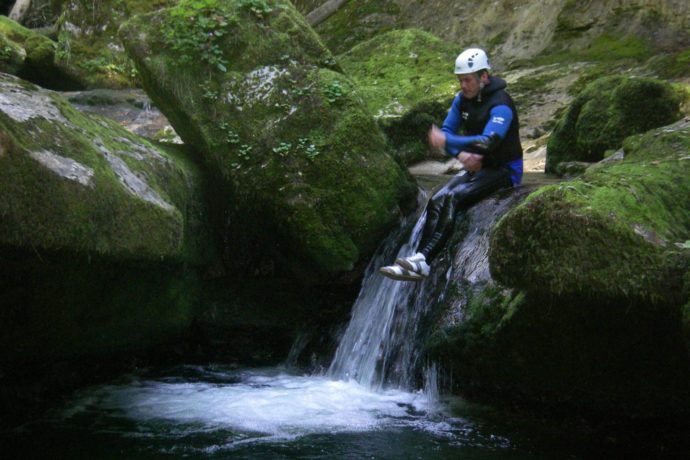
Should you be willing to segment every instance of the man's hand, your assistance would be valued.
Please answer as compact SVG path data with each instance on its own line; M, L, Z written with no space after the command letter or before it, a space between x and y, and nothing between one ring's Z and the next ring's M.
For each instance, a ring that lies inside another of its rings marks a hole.
M429 144L433 147L443 149L445 148L446 141L446 137L444 132L437 127L436 125L432 125L432 126L428 133L428 138Z
M473 173L479 171L482 167L482 162L483 158L481 155L462 151L457 157L457 158L462 164L465 170Z

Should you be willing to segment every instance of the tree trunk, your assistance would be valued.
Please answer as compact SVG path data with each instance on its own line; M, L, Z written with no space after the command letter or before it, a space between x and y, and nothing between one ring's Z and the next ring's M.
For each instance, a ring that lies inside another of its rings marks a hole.
M19 23L20 23L28 11L30 6L31 0L17 0L11 10L10 9L9 18Z
M329 17L347 3L347 0L329 0L325 2L325 3L311 11L311 12L307 14L306 18L308 22L312 27L318 25Z

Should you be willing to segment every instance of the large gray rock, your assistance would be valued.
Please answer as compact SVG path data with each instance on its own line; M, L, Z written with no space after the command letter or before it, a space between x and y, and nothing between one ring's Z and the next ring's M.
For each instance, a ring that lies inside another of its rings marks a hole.
M131 133L110 120L80 113L56 93L45 90L6 74L0 75L0 190L4 198L0 204L0 244L16 247L96 253L115 258L158 259L167 257L189 261L205 260L203 221L198 215L205 207L201 193L201 179L197 168L182 156L166 151Z

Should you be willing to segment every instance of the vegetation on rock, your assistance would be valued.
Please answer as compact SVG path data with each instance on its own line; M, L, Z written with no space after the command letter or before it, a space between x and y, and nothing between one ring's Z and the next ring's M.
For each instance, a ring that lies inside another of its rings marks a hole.
M542 188L505 217L497 226L492 239L491 268L497 280L510 286L532 289L538 286L541 291L555 295L574 295L592 299L616 299L643 305L658 304L677 305L679 301L677 257L670 242L685 241L690 233L690 190L687 179L690 165L687 159L690 142L690 126L686 120L674 125L629 138L624 141L625 160L602 163L587 169L580 179Z
M458 88L451 66L456 54L455 48L429 33L416 29L406 29L383 33L358 45L338 57L338 61L356 84L371 113L375 116L386 134L396 157L406 164L424 159L428 154L426 135L432 123L441 124Z
M404 29L381 34L370 40L359 44L337 58L339 62L350 77L356 82L369 109L378 118L382 117L399 116L421 101L447 101L459 88L453 73L452 64L457 54L457 48L428 33L417 29Z
M202 215L206 212L201 186L200 173L194 164L179 154L171 154L128 132L111 120L79 113L70 104L55 93L43 90L20 80L6 76L0 79L0 86L5 97L0 101L1 151L0 189L5 199L0 205L0 243L16 247L96 253L116 258L157 259L171 257L190 262L208 259L207 246L211 244Z
M332 56L292 6L282 2L225 2L183 0L171 9L133 19L121 28L121 36L140 73L147 91L185 141L200 148L208 164L219 174L218 180L225 191L219 199L227 209L226 229L232 266L246 273L263 272L259 266L297 273L335 273L350 270L374 249L380 238L399 216L398 202L411 191L405 174L385 152L385 140L348 77L330 69L339 69ZM200 60L187 63L178 57L197 49ZM209 39L201 38L200 30L206 31ZM198 50L202 47L210 51L204 55Z
M0 16L0 72L16 75L46 87L55 88L64 88L72 86L71 82L55 64L56 43L44 36L24 27L4 16Z
M448 290L443 304L451 308L461 298L469 298L459 320L440 323L426 345L429 356L439 362L452 381L455 392L539 405L596 417L613 414L634 417L687 416L690 412L690 362L687 358L690 336L688 326L688 267L690 256L684 246L690 235L690 186L687 180L690 166L690 121L686 120L626 139L623 143L624 159L606 161L589 167L579 179L541 188L506 214L492 230L489 260L494 284L476 291L460 283Z
M117 31L121 23L133 15L146 13L174 4L175 0L157 0L153 1L131 0L102 0L95 2L80 0L69 0L63 3L63 12L58 21L58 39L57 62L68 75L86 88L125 88L138 86L138 78L134 67L124 51L117 37Z
M681 117L680 106L683 97L669 84L656 79L613 76L596 80L588 85L576 98L558 122L549 140L547 151L546 172L555 172L561 161L598 161L602 159L606 150L618 148L625 137L677 121Z

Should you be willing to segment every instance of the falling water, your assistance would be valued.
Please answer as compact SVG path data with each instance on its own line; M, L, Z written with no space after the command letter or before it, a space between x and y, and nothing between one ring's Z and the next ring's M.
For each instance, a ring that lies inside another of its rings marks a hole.
M425 212L417 221L407 242L396 251L399 242L400 234L394 234L387 240L367 268L362 288L354 305L350 322L341 340L328 372L331 377L346 380L352 379L363 385L376 390L380 389L385 385L401 388L410 388L413 384L415 363L418 358L415 339L420 320L426 312L428 307L424 302L415 302L415 299L420 299L426 283L406 282L396 281L385 277L378 272L379 267L390 264L397 257L407 257L416 251L426 218Z

